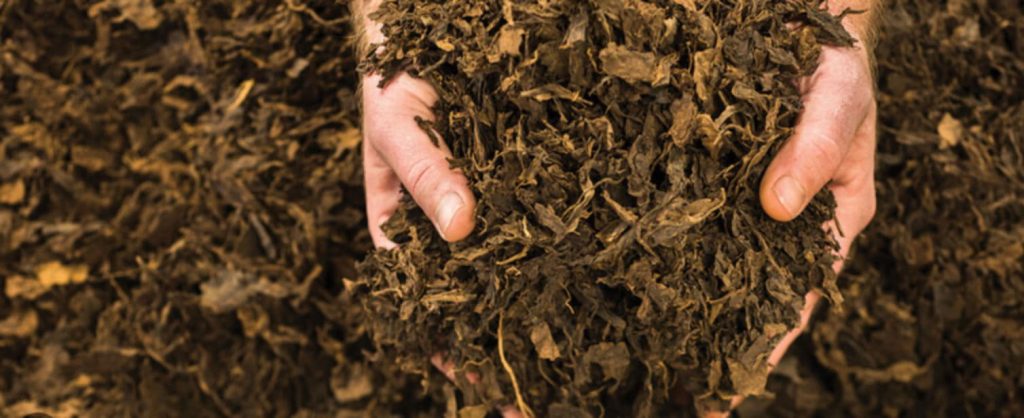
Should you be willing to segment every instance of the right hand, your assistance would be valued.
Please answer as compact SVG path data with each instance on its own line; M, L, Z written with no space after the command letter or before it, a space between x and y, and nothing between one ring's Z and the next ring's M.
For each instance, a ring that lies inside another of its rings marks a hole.
M471 234L474 224L475 199L463 174L450 168L448 160L453 155L442 140L435 147L430 138L417 123L415 119L434 120L433 107L439 99L435 89L427 82L403 72L395 77L383 88L378 87L382 78L374 73L363 79L363 158L368 222L372 239L376 247L389 249L398 246L385 236L380 226L398 209L403 186L431 220L442 237L448 241L460 240ZM431 363L449 379L455 381L456 367L454 363L444 360L440 353L431 357ZM524 418L523 414L510 404L499 408L503 418ZM467 373L466 379L475 384L480 380L474 373Z

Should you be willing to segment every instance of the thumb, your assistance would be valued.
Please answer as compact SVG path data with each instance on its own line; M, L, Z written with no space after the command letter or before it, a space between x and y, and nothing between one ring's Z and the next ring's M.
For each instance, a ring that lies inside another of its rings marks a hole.
M416 121L416 117L433 117L428 105L419 106L418 102L429 103L437 100L430 95L422 92L433 92L416 83L426 83L403 74L398 81L389 88L397 89L401 99L372 97L381 91L369 92L364 123L367 128L367 140L370 147L391 170L418 205L431 220L442 237L448 241L458 241L469 235L473 230L475 199L463 174L451 168L449 162L452 155L444 141L437 141L436 145Z
M790 221L799 215L817 192L833 179L846 158L854 138L866 119L873 100L870 72L866 70L865 57L856 50L826 48L823 52L821 64L814 75L805 79L807 90L803 98L804 109L792 136L770 164L761 182L760 199L764 210L771 217L779 221Z
M842 90L817 89L805 97L805 109L792 136L779 152L769 166L761 182L760 199L764 210L772 218L779 221L790 221L799 215L817 192L821 189L834 177L844 160L854 136L865 118L864 112L857 106L851 107L849 102L842 97Z
M760 196L762 207L769 216L778 221L790 221L799 215L817 192L826 185L836 172L842 162L844 151L839 144L840 139L835 138L836 133L827 131L828 127L811 127L802 136L799 132L786 143L770 165L761 181Z
M402 152L387 154L386 159L391 161L393 169L418 205L431 220L437 230L444 239L451 242L463 239L471 233L474 225L474 215L475 199L462 173L451 169L448 160L451 156L446 147L442 148L434 147L426 135L421 138L411 133L404 136L408 142L404 144L383 144L384 149L392 146L403 149Z

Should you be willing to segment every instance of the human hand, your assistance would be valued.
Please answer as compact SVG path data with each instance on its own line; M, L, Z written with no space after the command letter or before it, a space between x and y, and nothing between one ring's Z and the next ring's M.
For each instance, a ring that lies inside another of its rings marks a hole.
M839 231L840 260L833 266L838 272L855 236L868 224L875 211L874 168L876 110L868 49L861 41L853 48L823 47L820 65L814 74L801 82L804 110L793 136L774 159L762 179L761 202L767 214L778 221L790 221L801 213L817 191L828 185L837 199L836 220L825 226L831 231ZM442 142L436 148L414 119L433 120L432 108L438 98L431 84L402 73L381 89L379 76L371 75L364 78L364 164L367 195L367 213L372 238L378 247L394 247L379 228L397 208L403 184L445 238L450 241L462 239L472 231L474 201L463 176L447 164L450 153ZM803 330L820 295L813 292L806 295L800 326L787 334L769 356L769 364L776 365L790 345ZM438 356L431 360L449 377L454 376L455 367ZM447 205L449 192L457 196L462 205L453 209ZM829 5L836 13L843 11L837 7L855 6L856 0ZM382 42L383 36L375 38L371 27L366 30L372 42ZM512 417L518 412L509 406L501 412ZM853 30L855 37L865 40L864 31ZM735 398L733 407L743 399Z
M760 195L764 211L778 221L790 221L800 214L816 192L827 185L836 197L836 218L843 234L836 237L840 245L840 259L833 267L839 270L854 238L869 222L875 211L874 169L876 108L868 52L862 47L845 48L825 47L817 71L801 83L805 108L792 137L776 156L763 177ZM364 85L364 167L366 171L367 206L373 240L379 246L394 246L381 232L379 226L397 207L401 184L404 184L431 219L447 240L458 240L469 234L473 226L472 207L474 201L463 176L447 167L448 149L435 147L415 122L414 117L432 118L431 108L437 99L436 93L427 82L402 74L383 90L374 87L380 80L377 76L368 77ZM806 295L800 325L785 336L769 356L769 365L777 364L793 341L803 332L820 295L812 291ZM454 212L458 216L445 228L444 211L440 207L442 191L458 193L467 206ZM453 375L454 366L436 358L432 361L447 375ZM513 407L505 407L502 411L504 417L521 416ZM839 231L834 221L825 227L832 231ZM710 412L705 416L718 416L722 412ZM734 399L734 407L743 399Z
M870 222L876 210L874 174L876 139L876 106L869 51L862 40L867 38L868 18L861 22L843 22L859 41L854 47L823 47L820 63L814 74L800 82L804 108L793 135L774 158L762 179L759 197L764 210L773 219L784 222L791 221L800 214L819 190L826 186L832 191L837 204L835 220L825 225L826 230L833 233L839 245L839 257L833 267L838 274L854 239ZM814 308L821 296L817 291L806 294L799 326L785 335L769 356L768 365L777 365L793 342L806 328ZM705 417L726 417L728 412L706 412ZM743 399L737 396L731 404L735 408ZM834 10L840 5L831 5Z
M363 139L363 160L368 226L375 247L391 249L397 246L382 232L381 225L397 210L404 188L433 223L441 236L448 241L458 241L469 235L473 228L475 199L464 176L459 172L450 168L451 152L442 140L435 146L416 120L433 121L435 117L432 109L438 100L437 92L431 84L402 72L383 85L379 74L365 74L362 81ZM352 2L354 16L359 18L362 47L383 43L385 39L380 25L369 18L369 13L379 8L380 0L357 0Z
M401 73L380 88L381 76L374 74L364 77L362 94L363 114L363 162L368 224L373 242L377 247L392 248L396 245L383 234L380 226L398 209L403 187L431 220L442 237L448 241L458 241L469 235L473 228L475 199L464 176L449 166L451 154L442 140L435 146L416 120L434 120L432 108L438 99L435 89L426 81Z
M474 213L475 199L463 174L450 168L448 160L453 155L442 140L435 146L416 120L433 121L435 116L432 108L440 98L431 83L402 72L383 85L380 74L368 74L362 78L363 142L363 161L368 227L375 247L389 249L397 247L382 231L381 226L399 207L403 186L431 220L442 237L450 242L460 240L469 235L474 225ZM385 40L379 25L368 18L368 14L379 6L379 0L357 0L352 3L354 16L360 17L363 47L381 43ZM451 381L456 381L456 366L450 361L446 361L441 354L435 354L429 361ZM503 418L521 418L522 414L513 405L500 408ZM467 373L465 378L475 384L479 379L475 374Z

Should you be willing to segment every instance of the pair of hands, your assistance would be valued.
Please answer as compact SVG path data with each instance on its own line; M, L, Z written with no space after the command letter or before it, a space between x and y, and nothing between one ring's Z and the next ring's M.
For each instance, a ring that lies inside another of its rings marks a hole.
M875 211L874 164L876 136L876 108L869 52L864 42L858 42L853 48L824 47L817 72L801 81L804 109L792 136L772 161L761 182L760 199L763 209L773 219L784 222L794 219L801 213L818 191L828 186L837 201L836 218L844 234L835 234L840 246L840 259L833 267L839 271L854 239L870 221ZM402 72L382 87L379 74L365 75L363 82L363 152L368 224L373 243L380 248L395 248L380 227L397 210L404 188L431 220L442 237L448 241L459 241L473 231L475 199L464 176L449 167L450 152L442 140L436 148L415 119L434 120L432 108L439 97L429 83ZM770 354L769 364L777 364L791 344L804 329L820 295L816 292L807 293L800 326L787 334ZM848 18L843 22L856 38L865 40L868 27L867 17ZM371 44L384 41L379 27L365 18L365 34ZM434 358L434 363L447 374L451 374L451 365ZM832 10L853 6L840 1L828 4ZM502 412L507 417L520 415L511 408ZM722 412L709 411L705 416L727 416ZM825 227L831 231L840 231L833 223Z

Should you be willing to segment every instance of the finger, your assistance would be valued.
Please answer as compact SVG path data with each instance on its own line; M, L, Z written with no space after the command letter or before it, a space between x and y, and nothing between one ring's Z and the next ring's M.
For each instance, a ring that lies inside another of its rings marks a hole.
M416 117L429 119L433 116L430 107L437 99L432 87L415 84L427 82L402 75L410 79L394 81L388 88L409 89L404 92L389 93L388 97L372 98L366 102L376 104L366 110L377 114L368 114L367 119L375 119L373 125L374 137L370 139L370 144L393 171L419 206L430 219L443 238L448 241L458 241L469 235L474 225L474 215L475 199L464 176L450 167L449 160L452 154L441 140L436 147L416 121ZM413 98L420 103L393 103L391 97Z
M500 413L503 418L523 418L526 416L521 412L514 406L510 405L507 405L500 408Z
M454 362L445 359L443 355L439 353L432 356L430 360L434 367L443 373L448 380L456 382L456 370ZM503 418L523 418L525 417L514 405L505 405L499 408L499 412ZM471 384L478 384L480 379L476 373L466 372L465 376L467 381Z
M368 141L363 140L363 147L364 189L365 188L367 221L372 241L377 248L392 249L398 246L386 236L381 227L399 207L401 196L401 184L398 178L384 160L379 156L374 148L367 145Z
M841 261L846 258L855 238L870 222L876 210L876 196L873 178L866 175L856 182L832 188L837 203L835 220L830 222L828 227L834 235L839 245L838 255ZM836 268L837 273L840 268Z
M454 362L445 358L440 352L432 356L430 360L433 366L445 375L446 378L453 382L456 382L456 367ZM479 383L479 377L476 373L470 372L466 372L465 375L467 381L471 384L475 384Z
M438 370L449 380L454 382L456 379L455 370L455 366L453 362L445 359L443 355L439 353L433 355L430 359L432 365Z
M817 192L834 177L849 150L855 134L866 117L871 98L871 85L867 75L862 71L845 69L842 65L857 65L839 51L827 50L822 54L833 54L832 58L826 57L818 71L808 82L808 91L803 97L804 108L793 135L782 148L769 166L761 182L760 199L765 212L775 220L788 221L799 215Z
M371 19L369 15L378 10L381 0L369 0L367 1L355 1L350 3L352 8L352 15L360 18L358 30L355 32L364 36L364 41L367 45L372 44L379 44L385 42L385 38L382 31L383 25Z
M805 304L801 312L800 324L795 328L789 331L776 346L770 354L768 360L769 367L772 369L780 362L791 345L804 331L807 327L815 307L821 298L821 294L817 291L810 291L805 296Z

